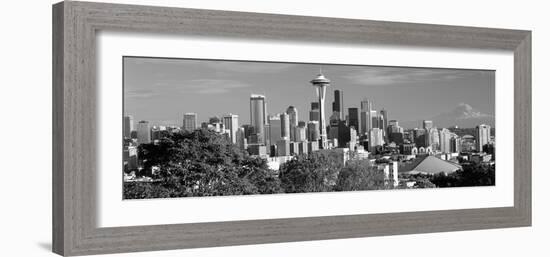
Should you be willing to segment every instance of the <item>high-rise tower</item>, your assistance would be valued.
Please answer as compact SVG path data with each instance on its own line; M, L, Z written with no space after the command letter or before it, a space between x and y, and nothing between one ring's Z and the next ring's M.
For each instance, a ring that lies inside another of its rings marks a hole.
M124 117L124 124L123 122L124 133L123 133L125 138L130 138L131 136L131 132L134 130L133 117L129 115L125 116Z
M330 80L328 79L320 72L317 77L310 81L313 86L315 87L318 98L319 106L319 117L320 140L319 149L323 149L327 148L327 135L326 131L325 108L325 101L326 89L330 84Z
M286 111L286 112L289 116L289 120L290 124L289 128L290 130L290 140L293 141L297 141L296 138L296 129L294 128L298 127L298 113L297 109L293 106L289 106Z
M476 149L479 153L483 151L483 146L489 143L491 135L491 126L485 124L481 124L481 125L476 126L476 133L475 137L476 141Z
M290 122L290 118L288 114L286 113L282 113L280 114L281 128L281 138L285 140L290 140L291 130Z
M182 126L183 130L190 132L193 132L197 127L198 123L197 118L197 114L195 113L185 113L183 116L183 124Z
M238 123L238 117L240 116L233 114L227 114L222 117L223 121L224 127L230 131L230 139L233 144L237 144L237 132L239 128Z
M264 143L265 130L264 130L267 123L266 107L265 96L261 95L253 94L250 97L250 124L253 128L254 132L253 133L257 139L255 143Z
M360 113L361 125L361 129L360 131L362 135L369 135L370 129L372 129L372 120L371 116L372 106L372 102L365 98L361 102L361 109Z
M332 104L332 109L333 113L337 111L338 115L339 120L344 120L344 109L343 96L343 92L340 90L335 90L334 93L334 100Z
M148 121L143 121L143 120L138 122L137 130L137 134L138 144L146 144L151 143L151 133L150 126Z
M348 108L348 126L350 127L352 127L357 131L355 132L359 131L360 127L359 126L359 113L358 108Z

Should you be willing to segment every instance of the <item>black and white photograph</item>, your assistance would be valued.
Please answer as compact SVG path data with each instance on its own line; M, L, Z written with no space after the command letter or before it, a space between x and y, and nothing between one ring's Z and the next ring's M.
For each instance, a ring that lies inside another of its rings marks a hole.
M123 199L137 199L295 193L332 192L487 186L495 186L495 106L494 102L495 74L494 70L480 70L323 64L163 58L124 56L123 61Z

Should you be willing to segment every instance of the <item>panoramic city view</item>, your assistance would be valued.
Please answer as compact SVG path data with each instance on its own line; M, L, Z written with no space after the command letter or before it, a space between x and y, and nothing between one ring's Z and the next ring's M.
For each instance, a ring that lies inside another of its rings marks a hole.
M414 189L454 187L495 186L495 163L494 70L476 70L294 63L131 57L123 57L124 97L123 120L123 199L136 199L292 193Z

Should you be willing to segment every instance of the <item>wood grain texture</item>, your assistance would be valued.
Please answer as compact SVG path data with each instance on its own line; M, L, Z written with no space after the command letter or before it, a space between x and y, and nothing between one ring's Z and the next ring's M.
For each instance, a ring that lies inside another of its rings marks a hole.
M527 226L531 224L531 33L527 31L360 20L234 12L67 1L53 6L53 218L53 251L62 255L78 255L250 244L419 233ZM326 43L399 45L411 47L431 47L505 50L514 51L515 93L515 127L514 207L378 214L259 220L105 228L96 227L96 165L98 161L96 154L96 54L95 37L98 30L162 33L199 36L268 40L279 40L320 44Z

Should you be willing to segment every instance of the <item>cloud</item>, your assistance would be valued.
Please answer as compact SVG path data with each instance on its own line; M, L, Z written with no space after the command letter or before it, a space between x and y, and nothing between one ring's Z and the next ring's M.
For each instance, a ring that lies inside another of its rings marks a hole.
M126 98L148 98L153 97L158 95L158 93L156 93L152 90L148 89L141 89L129 90L125 89L124 96Z
M166 80L160 81L154 84L155 87L163 87L163 92L176 93L184 93L207 94L220 94L229 92L236 89L243 88L251 87L251 85L243 82L234 80L218 79L196 79L192 80L185 80L181 81L171 80Z
M286 63L276 63L254 62L232 61L214 61L212 62L208 62L206 63L211 69L222 72L252 73L278 73L296 66L296 64Z
M403 85L413 83L432 81L445 81L461 79L484 71L462 70L439 69L417 68L405 68L383 67L378 67L374 68L366 68L343 76L354 84L371 86L388 85Z
M289 63L278 63L256 62L247 61L225 60L194 59L176 58L152 58L128 57L124 60L129 64L134 65L161 66L161 67L178 65L178 66L198 68L203 67L209 70L217 72L248 73L277 73L294 67L297 64Z

